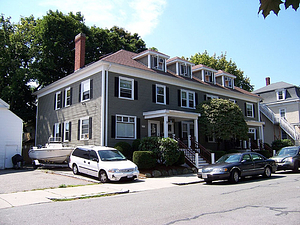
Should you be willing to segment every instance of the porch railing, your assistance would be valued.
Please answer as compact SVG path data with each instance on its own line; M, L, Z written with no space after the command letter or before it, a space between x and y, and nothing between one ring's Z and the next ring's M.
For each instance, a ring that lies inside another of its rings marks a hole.
M192 137L190 137L191 141L191 145L192 149L193 149L199 153L201 157L209 163L213 163L211 161L211 152L210 152L203 146Z

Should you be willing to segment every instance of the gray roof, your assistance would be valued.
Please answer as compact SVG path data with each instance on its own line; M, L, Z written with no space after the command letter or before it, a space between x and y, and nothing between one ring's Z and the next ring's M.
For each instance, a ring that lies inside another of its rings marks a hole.
M272 84L266 86L252 92L257 94L260 93L265 92L272 91L280 89L288 88L292 87L296 87L295 85L284 82L281 81L281 82L272 83Z

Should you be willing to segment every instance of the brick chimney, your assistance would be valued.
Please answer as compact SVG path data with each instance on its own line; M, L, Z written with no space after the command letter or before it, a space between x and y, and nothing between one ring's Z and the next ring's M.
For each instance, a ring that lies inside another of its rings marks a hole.
M75 60L74 71L75 71L81 68L85 65L85 44L86 38L85 34L81 33L79 33L75 38Z
M270 77L266 77L266 86L270 85Z

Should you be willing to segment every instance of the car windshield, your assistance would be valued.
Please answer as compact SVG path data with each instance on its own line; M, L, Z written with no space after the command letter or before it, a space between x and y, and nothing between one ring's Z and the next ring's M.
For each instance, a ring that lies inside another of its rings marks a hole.
M232 163L239 162L241 157L241 155L239 154L235 154L233 155L225 155L223 156L219 159L218 159L216 163Z
M282 148L277 154L279 156L287 156L296 155L298 151L298 147L284 147L286 148Z
M126 158L122 153L117 150L99 150L98 153L102 161L115 161L126 160Z

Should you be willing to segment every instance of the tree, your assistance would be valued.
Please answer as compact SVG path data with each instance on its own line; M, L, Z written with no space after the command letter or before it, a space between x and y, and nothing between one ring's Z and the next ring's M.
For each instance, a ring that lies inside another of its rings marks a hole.
M197 110L200 114L199 123L200 130L208 137L213 137L217 140L218 144L218 150L220 145L221 140L225 140L238 139L242 140L247 139L248 128L246 123L242 112L238 105L228 100L222 99L211 99L211 100L203 102L197 106Z
M254 87L250 84L250 80L249 78L244 76L244 72L237 67L236 63L231 60L231 58L228 62L227 58L226 53L219 56L215 56L217 55L215 53L212 57L206 51L203 53L197 53L189 59L187 59L196 65L201 64L212 68L218 70L222 70L236 76L235 82L235 86L241 87L243 89L249 91L253 91Z
M286 9L287 9L291 6L296 12L299 7L300 1L300 0L284 0L284 2L280 0L260 0L260 4L259 11L258 13L262 12L262 13L265 19L270 13L272 11L278 16L279 11L281 10L280 7L281 4L284 4L285 8Z

